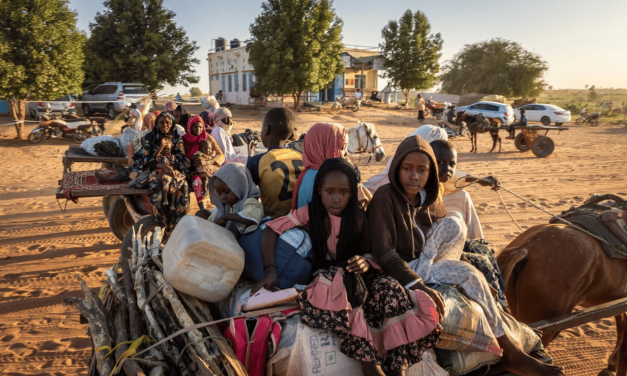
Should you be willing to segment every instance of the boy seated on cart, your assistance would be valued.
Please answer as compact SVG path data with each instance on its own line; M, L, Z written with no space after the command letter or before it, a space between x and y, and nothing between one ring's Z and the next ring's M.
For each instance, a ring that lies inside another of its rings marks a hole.
M515 122L510 125L509 128L509 137L506 138L508 139L514 139L515 137L515 127L518 126L527 126L527 119L525 113L525 109L520 109L521 117L519 122Z

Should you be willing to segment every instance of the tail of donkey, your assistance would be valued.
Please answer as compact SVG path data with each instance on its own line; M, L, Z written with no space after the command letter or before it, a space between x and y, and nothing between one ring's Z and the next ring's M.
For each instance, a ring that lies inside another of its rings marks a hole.
M526 261L528 254L528 250L523 246L517 246L515 247L507 248L501 251L497 256L497 263L501 271L506 287L505 293L509 306L514 314L515 316L516 308L516 281L519 274Z

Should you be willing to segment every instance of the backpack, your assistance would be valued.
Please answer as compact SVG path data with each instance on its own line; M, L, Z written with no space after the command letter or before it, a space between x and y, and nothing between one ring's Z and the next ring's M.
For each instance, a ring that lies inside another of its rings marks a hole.
M228 327L224 333L225 338L229 340L236 356L244 366L250 376L264 376L266 371L266 361L275 354L281 334L281 326L269 314L255 317L231 319Z

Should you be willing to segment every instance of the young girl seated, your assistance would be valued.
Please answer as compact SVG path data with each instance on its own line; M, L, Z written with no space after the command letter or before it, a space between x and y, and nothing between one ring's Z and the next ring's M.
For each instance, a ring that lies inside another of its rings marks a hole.
M185 182L185 175L176 168L178 166L178 162L172 153L173 144L170 139L164 139L161 148L155 152L156 165L157 169L151 172L149 176L149 181L157 181L161 182L162 188L162 193L161 204L164 206L168 206L170 210L175 210L175 202L176 192L182 187Z
M441 330L435 305L424 292L406 290L393 278L379 273L379 267L368 253L370 249L370 239L366 216L358 199L357 176L351 164L340 157L327 160L321 165L315 178L311 202L285 216L268 223L262 234L262 256L266 276L253 287L251 296L262 287L270 291L276 286L277 272L274 263L274 251L277 237L285 231L300 226L310 234L314 254L313 267L315 279L305 290L299 290L298 301L301 307L304 321L312 327L337 331L341 342L341 351L346 355L362 362L365 375L391 375L402 374L405 369L421 360L422 352L436 345Z
M438 167L432 148L420 136L407 137L399 146L389 172L390 183L379 187L370 204L368 214L371 233L379 233L371 238L374 255L384 271L397 279L407 288L424 291L437 303L440 314L445 312L444 301L438 292L429 288L425 284L442 284L455 286L480 305L502 350L502 364L506 370L519 375L563 375L561 367L542 364L516 347L506 333L499 309L484 276L470 264L461 260L466 236L466 227L458 216L446 217L439 197Z
M195 167L195 174L199 176L202 180L203 196L204 198L208 193L208 184L209 180L217 171L220 168L221 164L218 158L218 154L212 144L213 137L207 136L211 138L200 142L198 151L191 156L190 161ZM222 161L225 159L221 156Z
M257 228L264 215L262 206L259 201L260 193L244 164L238 163L230 163L223 166L210 178L209 185L210 198L215 207L211 212L205 209L200 210L196 215L209 220L228 229L238 238L242 235L253 231Z

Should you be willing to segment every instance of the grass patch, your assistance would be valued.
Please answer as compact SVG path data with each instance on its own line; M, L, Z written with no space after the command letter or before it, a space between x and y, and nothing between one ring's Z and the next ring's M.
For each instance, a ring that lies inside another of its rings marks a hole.
M583 89L562 89L558 90L547 90L540 95L538 99L538 103L546 103L556 105L571 111L573 122L578 117L581 110L586 107L588 112L601 112L601 107L597 105L603 101L612 101L614 108L624 105L627 106L627 89L595 89L598 98L594 101L588 101L589 90ZM608 116L607 108L600 116L600 122L608 124L623 124L627 123L627 114L621 113L615 110Z

